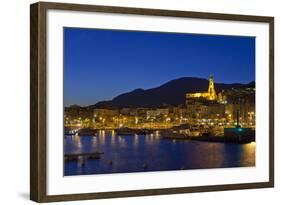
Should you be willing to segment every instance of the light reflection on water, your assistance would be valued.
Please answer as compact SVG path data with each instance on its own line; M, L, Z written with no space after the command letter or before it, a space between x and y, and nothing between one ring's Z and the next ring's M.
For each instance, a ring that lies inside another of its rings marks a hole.
M100 131L97 136L64 136L64 147L65 153L77 153L102 152L104 153L99 160L90 159L86 160L81 159L65 162L65 175L76 175L91 174L112 173L133 172L146 171L159 171L170 170L191 169L237 167L255 166L255 143L242 144L220 143L214 143L194 141L166 140L161 139L158 133L151 135L141 135L121 136L111 131Z

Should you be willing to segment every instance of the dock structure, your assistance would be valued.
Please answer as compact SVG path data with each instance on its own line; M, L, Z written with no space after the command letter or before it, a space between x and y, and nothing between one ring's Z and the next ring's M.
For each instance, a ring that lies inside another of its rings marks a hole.
M255 130L251 129L253 128L245 127L241 127L239 119L240 117L239 110L237 110L236 118L236 126L232 128L224 128L224 132L225 140L231 141L246 142L250 142L255 141Z
M79 158L90 159L100 159L102 154L105 154L102 152L92 152L90 153L78 153L64 154L64 159L68 161L73 160L78 160Z

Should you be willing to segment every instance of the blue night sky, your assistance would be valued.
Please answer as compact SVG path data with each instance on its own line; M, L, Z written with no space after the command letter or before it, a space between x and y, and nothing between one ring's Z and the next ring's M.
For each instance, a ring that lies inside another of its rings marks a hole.
M228 83L248 83L255 80L255 37L249 37L189 34L133 31L68 28L64 28L64 102L65 106L74 104L83 105L90 105L102 100L110 100L120 94L131 91L138 88L146 89L155 87L174 79L184 77L192 77L209 78L210 73L213 73L215 82Z

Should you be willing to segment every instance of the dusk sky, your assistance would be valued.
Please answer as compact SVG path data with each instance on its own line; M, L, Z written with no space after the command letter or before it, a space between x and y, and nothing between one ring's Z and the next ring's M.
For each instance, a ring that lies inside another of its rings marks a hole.
M120 94L139 88L147 89L159 86L171 80L183 77L198 77L208 79L210 74L213 74L215 83L248 83L255 80L255 37L242 37L210 35L189 34L131 31L68 28L64 28L64 106L76 104L84 106L93 104L103 100L110 100Z

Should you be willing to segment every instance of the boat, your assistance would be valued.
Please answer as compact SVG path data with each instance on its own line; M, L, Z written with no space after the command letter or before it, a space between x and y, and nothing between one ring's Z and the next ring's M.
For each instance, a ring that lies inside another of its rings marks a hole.
M180 133L172 130L162 130L160 133L161 137L164 139L182 139L180 140L186 139L190 139L190 136L189 136L185 134Z
M97 135L97 130L92 128L83 128L77 131L77 132L79 136L92 136L90 135L95 136Z
M148 129L135 129L124 127L126 128L123 128L115 129L116 134L119 135L136 135L134 134L141 135L150 134L154 132L154 130Z

